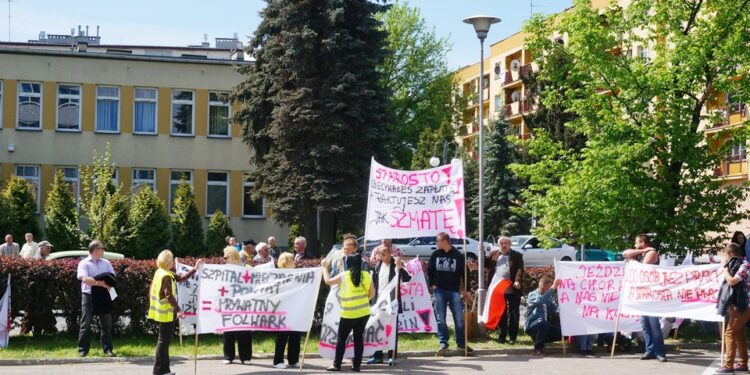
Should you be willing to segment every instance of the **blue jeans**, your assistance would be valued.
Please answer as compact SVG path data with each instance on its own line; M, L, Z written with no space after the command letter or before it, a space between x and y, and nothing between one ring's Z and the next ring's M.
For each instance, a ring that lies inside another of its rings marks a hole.
M597 336L596 334L592 334L590 335L586 335L576 336L576 341L578 345L579 350L582 351L589 351L593 350L593 346Z
M434 297L434 305L438 329L438 336L441 347L447 347L449 338L448 327L446 321L446 307L450 307L453 317L455 325L456 343L459 348L463 348L465 344L464 337L464 324L463 305L459 291L454 291L435 288L433 293Z
M659 317L641 316L640 322L642 326L645 340L645 354L647 355L666 356L663 337Z

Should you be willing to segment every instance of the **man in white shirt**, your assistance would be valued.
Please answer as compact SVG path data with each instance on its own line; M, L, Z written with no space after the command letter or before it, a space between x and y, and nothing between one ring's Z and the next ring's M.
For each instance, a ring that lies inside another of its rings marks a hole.
M36 258L39 250L39 247L37 243L33 241L33 233L26 233L25 236L26 243L23 246L20 252L20 257L27 259L32 259Z

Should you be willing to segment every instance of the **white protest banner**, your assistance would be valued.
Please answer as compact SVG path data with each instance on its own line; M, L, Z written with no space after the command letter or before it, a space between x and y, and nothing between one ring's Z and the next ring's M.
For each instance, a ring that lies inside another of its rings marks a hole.
M462 161L458 160L450 164L430 169L417 171L405 171L393 169L381 165L372 158L369 185L365 238L369 240L388 238L403 238L435 235L440 232L445 232L454 238L465 238L464 186Z
M180 327L183 334L193 334L194 330L193 325L197 324L198 283L199 278L197 273L182 283L177 283L177 298L180 309L185 315L184 319L180 321ZM194 268L184 264L176 260L175 265L176 275L186 274Z
M663 317L685 318L708 321L721 321L722 317L717 314L716 304L720 287L724 278L720 264L667 267L656 265L649 265L631 261L626 264L624 275L624 280L622 292L622 306L621 311L626 314L632 314Z
M614 332L615 322L619 305L625 266L625 262L559 262L555 261L555 274L560 283L557 292L559 305L562 335L569 336ZM620 314L618 330L624 332L636 332L642 330L639 320L640 316Z
M322 274L320 268L282 269L255 269L232 265L223 265L205 264L199 272L199 287L198 298L199 302L198 327L200 333L218 333L247 330L260 331L308 331L312 324L314 309L318 294Z
M383 292L378 294L378 300L371 308L371 313L364 332L364 346L363 357L372 356L376 350L391 350L395 348L395 340L396 316L387 313L391 291L395 287L398 279L394 277L387 285ZM333 360L338 339L338 330L341 309L339 284L331 287L326 301L319 344L319 353L324 358ZM344 358L350 358L354 357L353 342L353 335L349 334L347 340Z
M6 290L4 292L3 296L0 300L0 348L7 348L9 344L9 339L12 319L11 308L11 278L9 273L8 277Z
M412 277L410 281L401 283L400 288L402 300L401 305L402 309L402 313L398 314L398 333L436 333L437 324L433 311L433 307L430 297L421 263L419 258L415 258L405 264L405 268Z

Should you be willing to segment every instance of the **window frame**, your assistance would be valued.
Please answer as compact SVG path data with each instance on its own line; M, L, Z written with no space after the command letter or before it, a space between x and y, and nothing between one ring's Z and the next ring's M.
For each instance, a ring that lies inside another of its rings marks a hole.
M158 135L158 117L159 106L158 102L159 96L159 92L158 88L152 87L135 87L134 89L133 96L134 100L133 105L133 134L146 135ZM154 119L154 132L137 131L136 114L136 104L139 102L154 103L155 108ZM137 90L153 90L156 94L154 99L150 99L140 98L137 97Z
M255 184L249 181L243 181L243 186L241 191L242 197L242 208L241 217L244 219L266 219L266 211L265 198L261 197L261 215L247 215L245 212L245 207L246 199L250 199L246 193L245 188L247 187L251 189L253 188Z
M196 113L195 98L196 94L195 90L183 89L171 89L170 106L170 135L178 137L191 137L195 136L195 117ZM174 110L176 104L183 105L191 105L192 109L191 112L191 133L174 133ZM175 99L174 95L176 91L187 92L191 92L191 100L189 101L182 99Z
M135 188L139 185L151 184L153 193L156 193L156 187L157 173L156 169L152 168L133 168L131 174L132 174L130 190L132 195L136 194ZM148 180L139 178L135 178L138 171L147 171L153 173L153 180Z
M209 91L208 96L207 127L207 137L212 138L225 139L229 139L232 137L231 122L232 115L231 100L230 93L225 91ZM215 134L211 134L211 106L220 107L227 107L227 135ZM223 95L227 95L228 100L226 103L219 101L211 101L211 94Z
M194 191L194 171L186 169L170 169L169 172L170 173L169 180L169 184L168 201L167 201L169 213L170 215L174 214L173 209L173 202L172 185L179 186L181 179L175 180L172 179L172 172L188 173L190 175L190 179L185 180L191 187Z
M20 164L16 164L14 170L14 175L27 181L30 180L34 180L36 185L35 199L36 201L36 210L35 214L40 214L40 210L41 178L41 165ZM29 177L24 175L24 177L18 174L18 168L32 168L36 170L36 176Z
M209 218L214 216L214 212L209 212L209 186L223 186L226 188L225 195L225 206L222 212L225 216L229 217L230 195L230 186L229 182L230 178L230 175L228 171L224 171L208 170L206 176L205 209L205 217ZM227 179L223 182L219 181L210 181L208 175L212 173L220 173L225 175Z
M95 114L94 129L95 133L114 134L119 134L121 129L120 118L122 113L121 110L121 97L122 95L120 86L110 85L97 85L95 88ZM117 100L116 130L98 130L98 120L99 116L98 109L98 103L100 99L103 100ZM99 96L99 88L113 88L117 90L118 97L104 96Z
M57 86L56 97L55 120L55 130L62 132L81 132L82 128L81 126L82 118L82 99L83 93L81 84L63 83L58 83ZM78 121L76 129L67 129L59 127L59 121L60 99L78 99ZM60 94L60 88L63 86L70 86L77 87L79 91L79 95L64 94Z
M43 115L42 117L44 99L43 96L44 90L42 82L28 81L18 81L17 85L16 104L16 123L15 130L32 131L43 131ZM20 126L20 108L22 101L20 100L21 96L30 97L39 97L39 107L38 111L39 119L39 127L33 128ZM25 93L21 90L24 84L39 85L39 93Z

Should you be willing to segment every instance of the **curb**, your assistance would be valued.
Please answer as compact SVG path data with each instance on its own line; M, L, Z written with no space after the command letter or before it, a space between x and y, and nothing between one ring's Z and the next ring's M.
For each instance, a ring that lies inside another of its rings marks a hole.
M153 357L114 357L110 358L104 357L47 359L0 359L0 367L5 366L59 365L66 364L116 363L153 362ZM494 349L477 349L470 355L471 357L491 355L519 355L530 354L531 347L518 347L516 348ZM676 352L686 349L698 350L717 349L721 346L717 343L686 343L677 345L666 345L666 349ZM435 351L411 351L398 353L401 358L417 358L438 357ZM202 361L207 360L223 360L223 355L199 355L198 359ZM447 354L439 357L463 357L463 351L457 350L451 350ZM562 354L563 350L560 346L546 349L546 353ZM273 359L273 354L254 355L253 360ZM192 361L193 357L172 356L171 361ZM321 358L319 353L308 353L305 358ZM617 354L620 355L632 355L632 352Z

